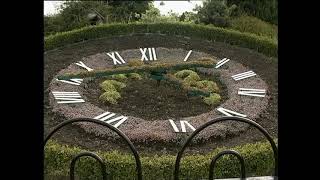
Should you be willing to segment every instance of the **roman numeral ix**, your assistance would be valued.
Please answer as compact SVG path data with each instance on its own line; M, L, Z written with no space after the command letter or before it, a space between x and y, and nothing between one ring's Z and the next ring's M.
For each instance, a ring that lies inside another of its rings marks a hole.
M112 58L114 65L127 63L123 60L123 59L118 52L110 52L112 53L107 53L107 55L111 58ZM116 57L117 55L118 59Z
M74 85L78 85L79 86L83 80L84 79L77 79L63 80L55 79L58 81L70 84Z
M78 103L85 102L81 97L79 93L77 92L63 92L53 91L52 93L55 99L58 100L63 100L61 101L57 101L58 104L69 103Z
M142 53L141 60L142 61L146 61L150 60L150 61L154 60L158 60L157 59L155 48L140 48L140 52ZM146 52L147 54L147 49L148 51L148 55L149 55L147 58Z
M197 130L191 125L191 124L186 121L180 121L181 131L181 132L186 133L186 125L193 131ZM174 122L173 120L169 119L169 121L175 132L180 132L177 126Z
M257 74L252 71L248 71L243 73L237 74L232 76L232 78L236 81L251 77L256 75Z
M103 121L109 124L114 122L118 122L117 123L113 125L113 126L117 128L124 122L129 118L125 116L121 116L123 115L113 118L112 117L116 115L115 113L107 112L104 113L99 115L93 118L95 119Z

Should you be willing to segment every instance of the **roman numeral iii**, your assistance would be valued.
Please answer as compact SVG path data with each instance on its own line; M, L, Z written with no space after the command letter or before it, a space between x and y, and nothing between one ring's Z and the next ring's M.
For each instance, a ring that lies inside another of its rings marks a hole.
M124 122L126 121L128 117L124 116L121 116L123 115L113 118L112 117L116 115L115 113L107 112L104 113L99 115L93 118L99 120L104 121L109 124L114 122L118 122L113 125L113 126L117 128Z
M186 121L180 121L181 131L181 132L185 133L187 132L186 129L186 125L193 131L197 130L191 125L191 124ZM174 121L170 119L169 121L175 132L180 132L177 126L174 122Z
M243 88L239 88L238 93L240 95L252 96L259 97L265 97L266 93L266 90L264 89L253 89Z
M88 66L85 65L82 61L78 61L78 63L74 63L77 65L83 68L84 68L89 71L93 71L93 69L88 67Z
M140 51L142 55L141 57L141 61L146 61L150 60L150 61L154 60L158 60L157 59L155 48L140 48ZM148 50L148 54L149 56L146 55L146 54Z
M218 62L215 67L216 69L220 67L229 61L230 61L230 59L224 58Z
M246 115L233 111L223 108L220 107L216 109L218 110L218 111L227 116L233 116L248 117Z
M74 85L78 85L79 86L83 80L84 79L77 79L63 80L55 79L58 81L70 84Z
M123 59L118 52L110 52L112 53L107 53L107 54L113 61L114 65L127 63L123 60ZM116 57L117 55L117 59Z
M257 74L252 71L248 71L243 73L237 74L232 76L232 78L236 81L251 77L256 75Z
M53 91L52 93L55 99L57 100L61 100L62 101L57 101L58 104L69 103L80 103L85 102L81 97L79 93L77 92L63 92Z

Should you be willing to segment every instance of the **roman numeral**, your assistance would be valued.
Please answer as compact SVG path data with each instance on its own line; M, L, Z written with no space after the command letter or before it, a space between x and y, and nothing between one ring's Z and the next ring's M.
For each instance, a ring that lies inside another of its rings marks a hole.
M112 119L109 119L116 115L115 113L107 112L104 113L99 115L93 118L99 120L104 121L109 124L114 122L119 121L114 125L113 126L117 128L122 124L122 123L126 121L128 117L124 116L122 116L122 115Z
M240 95L252 96L259 97L265 97L266 91L265 89L253 89L243 88L239 88L238 93Z
M229 61L231 60L227 58L224 58L218 62L215 67L216 69L220 67Z
M57 101L58 104L69 103L78 103L85 102L81 97L79 93L77 92L62 92L52 91L53 95L56 100L64 100L62 101Z
M74 63L77 65L84 68L89 71L93 71L93 69L88 67L88 66L85 65L82 61L78 61L78 63Z
M191 129L193 130L191 131L195 131L196 130L191 124L186 121L180 121L181 131L182 132L184 132L185 134L186 130L186 125ZM169 121L175 132L180 132L177 126L174 122L173 120L169 119Z
M112 53L107 53L107 55L111 58L112 58L114 65L127 63L123 60L123 59L118 52L110 52ZM115 57L117 56L120 60L120 61Z
M151 60L149 61L153 60L157 60L157 58L155 48L140 48L140 52L142 53L141 61L142 61L146 60L145 61ZM147 52L148 49L149 60L146 54Z
M58 81L70 84L74 85L78 85L79 86L83 80L84 79L77 79L63 80L55 79Z
M237 74L232 76L233 79L237 81L243 79L251 77L256 75L257 74L252 71L248 71L243 73Z
M234 116L246 117L248 117L246 115L238 113L239 112L235 112L224 108L218 107L220 108L217 108L218 111L227 116L233 116L232 114L236 115Z
M187 60L191 54L192 52L192 50L190 50L184 59L184 61L188 61Z

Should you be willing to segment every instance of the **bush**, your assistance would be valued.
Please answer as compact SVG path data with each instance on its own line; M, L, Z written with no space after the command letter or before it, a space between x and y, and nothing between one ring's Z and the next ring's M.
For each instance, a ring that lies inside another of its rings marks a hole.
M203 100L207 105L218 105L216 104L220 103L221 99L221 96L219 94L213 93L208 97L204 97Z
M135 73L129 73L128 76L128 78L135 80L140 80L143 78L139 75L141 74Z
M116 81L117 80L107 80L103 82L100 85L101 88L105 91L118 91L123 88L127 86L124 83Z
M261 142L233 147L232 149L238 151L244 158L247 176L264 176L269 175L272 173L274 165L273 152L269 143L265 141ZM56 175L68 175L70 163L72 158L79 153L84 151L86 151L77 147L72 147L65 145L61 145L54 141L49 141L45 148L45 161L44 166L45 174ZM106 164L107 169L112 175L113 179L135 179L136 175L135 170L135 161L132 154L127 154L116 151L102 152L98 151L97 154L103 159ZM152 155L148 156L141 156L143 179L173 179L173 172L175 160L175 156L171 155ZM209 165L212 159L217 153L230 148L222 147L204 155L184 155L181 162L181 168L180 179L202 179L208 177L208 173ZM240 176L239 169L240 165L236 158L229 156L224 156L218 160L214 174L216 178L225 178L238 177ZM83 179L102 179L99 166L96 161L88 158L81 158L81 161L78 161L75 170L75 174Z
M255 17L247 16L239 16L241 17L234 18L231 23L231 29L234 29L243 32L247 32L255 34L261 36L266 36L272 39L277 40L277 26L275 25L270 24L259 19Z
M187 84L192 85L197 83L195 82L200 80L200 79L199 75L195 72L191 70L182 70L177 72L176 71L175 76L178 78L183 79L183 81Z
M108 102L112 104L116 104L118 99L122 97L121 96L119 92L112 90L108 91L107 91L102 94L99 98L99 101L100 99L103 103L107 103Z
M219 92L219 88L217 84L215 82L206 80L204 80L196 82L196 87L203 90L210 92Z
M45 37L44 47L46 51L60 47L69 44L97 38L117 36L119 35L135 33L161 33L169 35L179 35L199 38L211 41L216 41L228 43L232 45L236 45L247 48L252 49L269 56L277 57L278 52L277 47L277 42L269 38L257 36L257 35L247 33L243 33L238 31L209 26L202 25L198 25L187 23L151 23L147 24L141 23L131 23L127 24L108 24L93 26L56 34Z
M144 62L140 60L136 59L133 60L129 61L128 62L128 66L131 67L135 67L144 65Z
M127 80L127 76L124 74L117 74L109 76L111 77L111 78L116 80L119 81L123 82Z

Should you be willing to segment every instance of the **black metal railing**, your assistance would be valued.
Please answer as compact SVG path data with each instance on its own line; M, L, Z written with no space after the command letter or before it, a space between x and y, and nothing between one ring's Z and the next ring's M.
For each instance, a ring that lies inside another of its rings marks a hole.
M261 126L257 123L251 120L246 118L236 117L231 117L222 117L211 120L201 126L194 131L188 138L179 151L176 157L174 172L174 180L179 180L180 162L184 152L186 148L191 142L193 138L203 130L209 126L220 122L229 121L234 121L246 123L258 129L267 139L271 145L273 151L274 159L274 179L278 180L278 150L276 145L269 133ZM47 136L44 141L44 147L50 138L59 130L66 125L78 122L88 122L98 124L108 128L117 133L121 138L125 140L126 144L129 145L130 149L135 157L136 165L137 179L142 180L142 169L141 164L140 157L136 149L131 141L120 130L105 122L99 120L88 118L78 118L76 119L68 120L61 123L54 128ZM221 157L225 155L232 155L236 156L240 163L241 169L241 180L246 179L246 173L245 169L244 160L242 156L237 152L233 150L226 150L219 153L212 159L209 170L209 180L215 179L213 175L216 162ZM74 174L76 161L81 157L86 156L92 157L98 161L101 167L101 172L104 180L108 177L109 173L106 172L106 167L102 159L97 155L91 152L82 152L73 158L70 167L70 179L74 180Z

